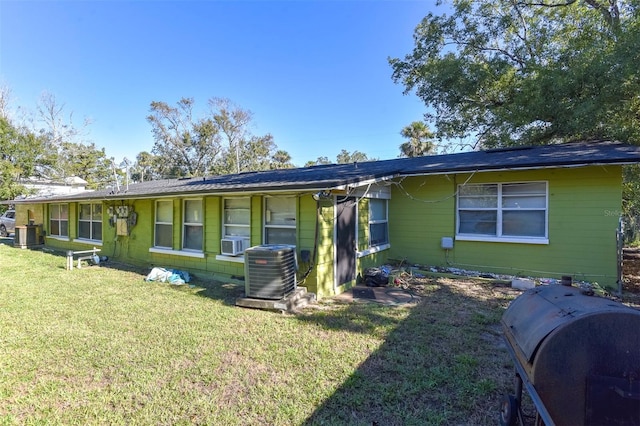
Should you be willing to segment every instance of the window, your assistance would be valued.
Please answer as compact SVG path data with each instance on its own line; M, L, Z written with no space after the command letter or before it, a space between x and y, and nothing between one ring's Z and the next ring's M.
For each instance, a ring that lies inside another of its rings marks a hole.
M78 230L78 237L83 239L96 240L102 240L102 203L79 203Z
M285 244L296 245L296 197L267 197L265 200L264 238L265 244Z
M62 237L68 237L68 204L51 204L49 208L49 235L53 236Z
M184 202L183 237L183 249L202 251L203 249L203 213L202 200L185 200Z
M388 218L387 199L369 199L369 246L371 247L386 244L389 242L388 237Z
M458 198L458 205L457 232L458 236L472 236L502 239L506 240L547 239L547 182L531 182L529 183L489 184L467 185L459 187Z
M250 198L230 198L224 200L223 225L223 236L226 237L237 236L249 238L250 236Z
M173 201L170 200L156 201L155 218L155 239L154 243L155 247L172 248L173 244Z

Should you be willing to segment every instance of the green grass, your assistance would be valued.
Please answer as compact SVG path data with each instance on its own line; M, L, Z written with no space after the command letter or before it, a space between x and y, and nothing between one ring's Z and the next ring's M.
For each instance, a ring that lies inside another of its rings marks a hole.
M145 272L128 268L94 267L65 271L65 258L42 251L20 250L0 243L0 424L154 424L295 425L306 424L403 425L496 424L501 393L512 391L512 365L501 344L498 320L513 294L490 283L463 283L445 279L426 281L415 289L421 296L421 303L395 307L361 303L343 304L327 301L293 315L234 307L235 298L244 294L241 286L197 278L193 287L144 282Z

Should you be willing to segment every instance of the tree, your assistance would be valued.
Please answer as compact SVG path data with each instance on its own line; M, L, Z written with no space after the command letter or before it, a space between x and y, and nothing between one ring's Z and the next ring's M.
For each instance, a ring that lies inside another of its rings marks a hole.
M247 140L249 136L248 125L252 122L253 115L250 110L245 110L232 103L228 98L213 98L209 100L209 106L213 119L221 133L226 140L226 150L223 156L225 158L219 163L220 173L224 174L233 173L239 173L243 170L241 158L248 145ZM243 171L248 171L251 169L246 169Z
M342 149L340 153L336 157L335 163L340 164L345 164L357 162L374 161L378 160L375 158L369 158L366 154L356 150L351 153L345 149ZM335 164L325 156L316 158L318 159L314 161L309 161L305 163L305 167L309 167L319 165Z
M79 176L88 182L87 187L91 189L100 189L112 183L110 168L111 160L107 158L104 148L98 149L94 143L85 139L91 120L84 118L79 128L74 123L73 112L66 112L64 103L60 103L53 94L44 91L37 106L36 130L43 142L47 154L38 160L35 176L48 178L60 182L71 176Z
M209 109L205 117L196 119L193 115L194 99L184 98L178 102L177 107L171 107L163 102L151 102L151 113L147 119L152 126L155 142L152 152L156 159L162 159L162 164L154 160L154 168L164 177L203 176L210 174L226 174L270 169L272 156L277 148L272 135L257 136L252 134L249 128L253 119L251 111L243 109L224 98L212 98L208 101Z
M366 154L356 150L351 153L344 149L343 148L336 158L336 162L339 164L344 164L349 163L370 161L374 161L376 159L369 159Z
M305 163L305 167L309 167L319 165L323 165L332 164L332 162L325 156L320 156L322 157L318 157L315 161L309 161Z
M58 158L58 163L61 170L64 170L65 177L78 176L87 181L87 187L90 189L98 189L103 188L113 182L112 173L112 165L113 159L108 158L104 148L98 149L94 143L86 144L70 142L62 142L61 149Z
M9 105L11 101L11 90L7 85L2 85L0 88L0 118L4 118L9 119Z
M276 146L271 135L268 134L261 137L253 136L248 139L240 139L235 144L235 148L231 149L225 149L225 153L216 164L214 171L217 174L231 174L239 172L244 172L260 170L267 170L271 168L271 158Z
M623 198L622 215L625 225L625 243L640 242L640 165L632 165L624 168Z
M415 121L402 129L401 134L404 138L409 140L400 145L401 157L415 157L422 156L434 153L435 149L435 145L433 141L434 135L423 121Z
M277 150L273 155L271 159L271 163L270 168L273 169L282 169L293 168L294 166L291 161L292 159L290 154L286 151L282 150Z
M640 61L640 25L638 0L577 0L537 1L503 0L454 0L452 16L428 14L414 32L415 45L413 52L400 59L389 59L393 71L392 80L405 86L405 93L414 91L431 110L424 117L435 125L436 137L450 140L472 137L473 145L485 147L563 142L578 139L619 139L640 144L640 82L637 65Z
M163 163L159 165L161 174L167 177L204 176L212 169L215 159L222 150L218 128L215 123L210 117L198 119L193 118L193 110L194 102L193 98L182 98L174 108L163 102L153 101L150 106L151 113L146 120L151 124L155 142L151 153L163 159Z
M20 183L20 179L32 175L38 159L44 151L41 142L35 134L24 128L20 129L16 128L6 117L0 117L0 199L7 200L11 200L20 195L26 194L26 188Z
M136 155L136 160L131 168L131 180L134 182L142 182L161 178L156 171L161 168L156 166L161 159L146 151L143 151Z

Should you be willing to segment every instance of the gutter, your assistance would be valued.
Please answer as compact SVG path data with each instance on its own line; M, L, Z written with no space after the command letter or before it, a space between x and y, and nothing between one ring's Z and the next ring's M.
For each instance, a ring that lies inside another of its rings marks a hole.
M561 165L535 166L508 167L496 168L457 169L433 172L402 173L396 177L403 177L401 178L410 177L436 175L445 175L471 173L492 172L515 171L537 170L548 169L554 169L577 168L593 166L598 166L602 167L606 166L617 165L621 166L638 164L638 162L611 162L605 163L599 162L601 163L581 163Z
M38 198L18 200L9 200L0 202L0 204L22 204L43 203L47 204L52 203L94 201L109 201L132 200L156 199L197 196L236 196L262 194L267 193L263 190L254 190L240 191L235 190L211 192L207 191L191 192L173 192L169 193L165 192L154 194L143 194L139 195L126 193L109 195L108 197L102 196L91 196L79 198L75 197L63 198ZM269 190L267 194L298 194L303 195L307 193L311 194L319 191L323 191L328 189L327 187L312 187L301 190L287 189L273 190ZM329 189L340 189L336 187L331 187Z

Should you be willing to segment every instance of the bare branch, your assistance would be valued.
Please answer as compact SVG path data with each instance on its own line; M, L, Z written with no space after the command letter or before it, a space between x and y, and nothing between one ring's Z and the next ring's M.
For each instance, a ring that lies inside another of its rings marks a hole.
M539 3L533 2L520 2L516 3L516 6L535 7L533 6L542 7L547 7L551 8L560 7L564 7L569 6L577 2L579 0L569 0L569 1L561 3L557 3L537 2Z

